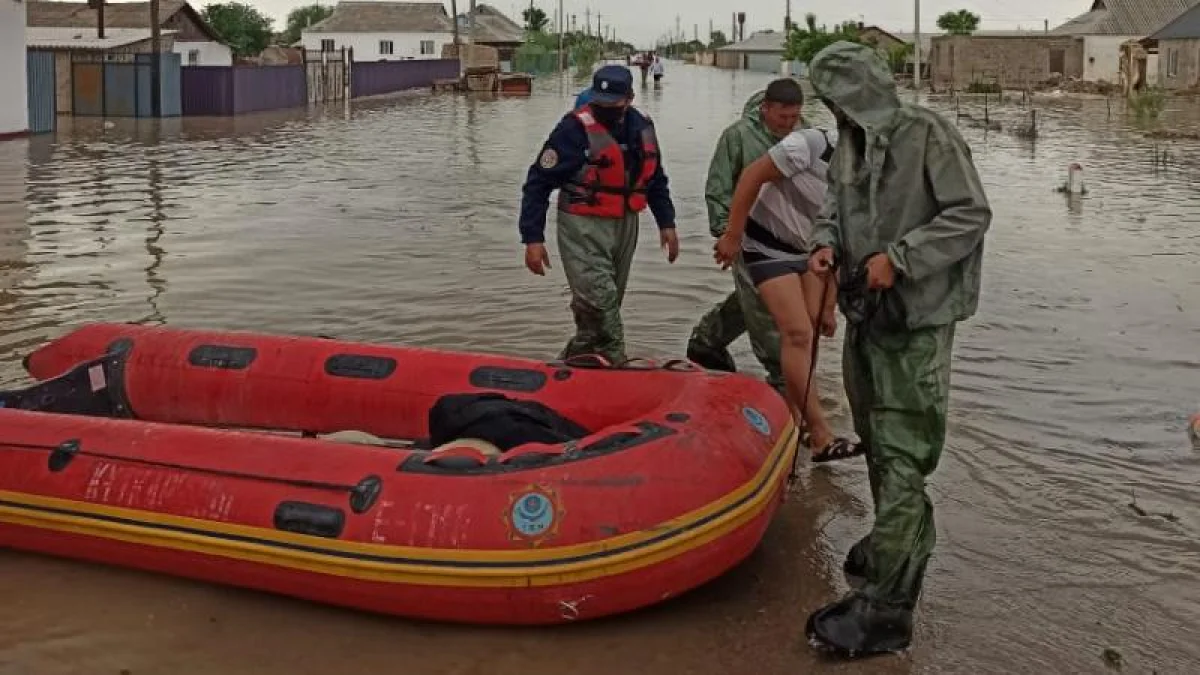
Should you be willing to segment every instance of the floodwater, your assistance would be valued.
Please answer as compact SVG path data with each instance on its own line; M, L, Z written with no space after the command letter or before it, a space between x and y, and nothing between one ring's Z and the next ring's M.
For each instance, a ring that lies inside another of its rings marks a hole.
M851 665L825 663L811 655L800 634L806 614L841 594L840 558L871 522L865 469L856 463L809 471L752 559L722 579L667 605L621 618L551 629L479 629L374 617L262 594L6 551L0 553L0 669L2 675L386 672L431 674L792 673L812 671L875 673L1104 673L1118 657L1127 673L1200 672L1200 499L1200 458L1186 442L1186 418L1200 407L1200 221L1195 144L1171 143L1167 169L1154 172L1152 145L1103 102L1054 101L1042 106L1036 143L961 121L995 208L980 315L959 329L950 439L931 486L939 537L911 654ZM566 287L558 264L544 280L524 272L515 223L523 172L577 89L544 77L530 99L486 100L419 94L312 112L289 112L229 120L147 123L82 121L55 137L0 144L0 385L21 383L20 356L83 322L109 320L334 336L551 357L571 332ZM660 91L644 91L637 102L657 119L679 211L684 256L668 266L647 223L625 310L633 352L679 355L693 321L731 285L713 263L700 192L715 138L767 76L675 65ZM847 424L837 373L838 344L830 342L822 361L821 383L842 427ZM1084 165L1088 195L1074 200L1054 192L1074 160ZM1025 113L1011 105L988 113L1012 127ZM745 344L738 345L739 363L756 368Z

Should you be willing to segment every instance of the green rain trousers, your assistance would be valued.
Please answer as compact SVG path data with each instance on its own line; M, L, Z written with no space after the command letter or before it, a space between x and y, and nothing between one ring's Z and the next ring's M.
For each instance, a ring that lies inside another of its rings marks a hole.
M876 518L867 545L867 584L863 591L873 598L913 608L920 594L925 568L934 548L936 538L932 505L926 493L926 479L936 469L945 441L954 324L878 334L864 325L848 326L843 355L844 383L853 413L855 430L867 449L867 462Z
M727 348L744 333L748 335L753 352L767 372L767 382L779 391L785 391L780 358L780 337L775 323L753 284L740 256L733 266L735 289L721 302L708 311L694 328L689 340L689 348L708 353L732 361Z
M560 358L568 358L585 354L600 354L615 364L626 359L623 323L620 312L637 243L639 219L637 213L631 213L620 219L612 219L573 215L559 210L557 230L559 253L572 296L571 306L577 331L563 351Z

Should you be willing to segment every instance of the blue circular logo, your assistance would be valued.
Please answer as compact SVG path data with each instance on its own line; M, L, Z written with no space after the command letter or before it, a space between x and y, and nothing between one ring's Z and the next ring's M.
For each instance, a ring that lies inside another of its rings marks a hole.
M771 431L769 422L765 416L758 410L749 406L745 406L742 410L743 415L749 425L762 434L769 436Z
M555 520L555 511L553 503L547 496L539 492L531 492L517 499L514 503L511 510L511 522L516 531L523 536L530 537L538 536L549 530Z

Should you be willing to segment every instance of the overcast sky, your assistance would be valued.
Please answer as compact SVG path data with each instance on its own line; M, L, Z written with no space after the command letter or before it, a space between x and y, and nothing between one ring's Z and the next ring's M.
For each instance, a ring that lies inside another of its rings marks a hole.
M717 29L730 33L734 12L746 11L746 35L754 30L769 28L782 29L787 0L563 0L564 15L576 15L578 25L582 28L586 11L591 8L593 23L598 9L603 23L615 25L619 37L643 46L651 46L658 37L674 30L678 14L680 27L690 39L697 24L703 40L710 19ZM1045 19L1053 26L1090 9L1091 0L923 0L921 10L923 31L936 32L936 18L943 12L965 8L981 15L981 29L1041 28ZM804 13L813 11L821 22L832 23L843 20L858 20L896 31L911 32L914 24L914 4L895 0L793 0L793 19L802 22ZM287 13L295 7L310 4L304 0L247 0L276 20L276 30L282 30ZM529 4L518 0L494 0L491 4L520 22L520 11ZM535 0L534 4L545 11L553 20L558 0ZM458 0L459 11L464 11L470 0ZM202 7L206 0L193 0L194 6ZM322 0L322 4L337 4L332 0ZM449 0L443 3L449 11Z

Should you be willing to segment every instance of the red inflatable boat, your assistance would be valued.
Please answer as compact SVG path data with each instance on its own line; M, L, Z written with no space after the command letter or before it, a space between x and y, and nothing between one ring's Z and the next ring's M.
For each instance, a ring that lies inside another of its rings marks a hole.
M715 578L745 558L758 544L784 492L798 441L786 404L769 386L745 376L706 372L687 362L637 362L614 368L593 361L551 362L305 338L103 324L84 327L34 352L24 363L39 385L0 396L0 546L174 574L384 613L440 620L506 624L547 624L600 617L657 603ZM429 410L446 395L486 392L517 402L537 401L587 430L587 436L559 444L527 443L507 450L468 439L428 448Z

